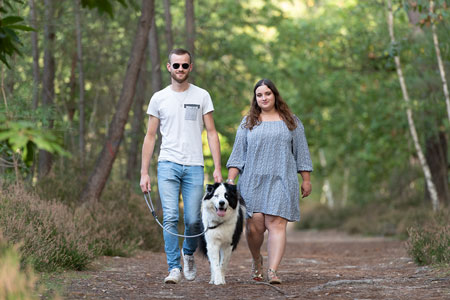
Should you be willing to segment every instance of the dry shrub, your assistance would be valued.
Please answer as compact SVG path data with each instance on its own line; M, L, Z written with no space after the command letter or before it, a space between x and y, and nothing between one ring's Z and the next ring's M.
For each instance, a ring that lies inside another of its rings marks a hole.
M0 232L0 299L39 299L35 293L36 278L33 272L30 268L21 268L20 263L20 256L17 247L9 246L4 239Z
M408 229L409 238L407 244L408 252L419 265L450 265L450 213L447 209L438 213L427 221L425 224L418 224Z
M302 206L301 219L296 228L303 229L339 229L352 234L360 234L384 236L395 236L402 239L407 239L407 229L417 223L422 223L429 219L432 214L430 207L422 204L413 204L398 202L384 202L380 201L377 203L369 203L365 205L351 205L344 207L340 207L330 208L326 205L320 204L309 203Z
M96 213L97 218L103 220L100 225L104 229L109 232L116 232L116 237L120 238L128 248L134 248L138 244L140 248L146 250L159 251L163 249L163 237L162 230L159 228L147 206L141 193L135 193L129 182L125 181L116 181L107 185L104 193L99 203L99 208ZM153 204L156 205L156 199Z
M14 185L3 189L0 198L0 226L8 242L21 244L20 250L23 257L30 261L38 271L52 271L60 269L72 269L79 270L84 268L93 259L94 254L89 245L89 229L84 226L65 205L51 201L44 201L34 194L27 192L20 186Z

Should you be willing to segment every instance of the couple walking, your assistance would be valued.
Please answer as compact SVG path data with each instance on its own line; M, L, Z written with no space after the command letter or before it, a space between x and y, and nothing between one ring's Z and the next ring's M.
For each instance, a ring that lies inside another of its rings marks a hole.
M285 250L287 223L300 220L299 199L299 192L304 198L311 193L310 173L313 168L302 123L291 111L280 95L274 83L267 79L262 79L255 84L250 111L243 119L237 131L232 153L227 163L228 172L227 183L233 184L239 174L238 188L247 206L246 227L246 237L253 260L252 269L252 280L263 281L265 273L270 283L281 283L277 271ZM140 186L143 192L151 191L151 183L148 170L153 154L157 130L160 126L162 141L157 167L158 189L162 205L164 227L173 232L177 232L179 217L179 194L181 189L184 208L185 235L194 235L199 233L201 221L200 216L201 200L203 196L204 168L201 133L206 128L208 144L212 154L214 165L213 177L215 182L223 182L221 168L220 145L212 114L214 109L210 95L207 91L188 82L188 78L193 66L191 54L186 49L174 49L169 54L167 68L171 76L171 85L153 94L148 109L149 119L147 131L143 142ZM185 238L180 252L178 238L164 231L165 252L167 259L169 275L165 278L164 283L179 283L182 269L186 280L194 280L196 276L196 268L193 255L197 246L197 238ZM263 258L260 252L266 229L268 233L267 249L268 257L268 269L266 274L263 270ZM300 189L297 174L301 173L302 181ZM183 257L183 268L180 262Z

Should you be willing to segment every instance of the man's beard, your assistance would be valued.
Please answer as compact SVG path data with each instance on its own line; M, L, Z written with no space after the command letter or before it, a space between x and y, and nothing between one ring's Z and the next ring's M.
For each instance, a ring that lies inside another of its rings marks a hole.
M187 73L184 75L186 76L181 79L177 78L177 74L176 73L172 73L174 74L171 74L171 77L176 81L181 84L182 83L186 81L187 81L188 77L189 77L189 73Z

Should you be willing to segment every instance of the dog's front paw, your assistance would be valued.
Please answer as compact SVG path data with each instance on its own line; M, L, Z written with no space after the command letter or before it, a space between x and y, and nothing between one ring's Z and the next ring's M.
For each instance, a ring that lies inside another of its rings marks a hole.
M216 278L214 280L214 284L217 285L222 285L226 284L225 279L223 276L216 276Z

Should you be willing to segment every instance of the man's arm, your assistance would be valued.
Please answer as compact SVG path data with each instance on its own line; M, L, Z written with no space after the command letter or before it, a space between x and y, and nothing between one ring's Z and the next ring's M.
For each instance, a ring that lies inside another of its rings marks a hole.
M213 158L215 169L213 175L215 182L222 182L223 180L221 172L221 165L220 144L218 134L215 128L214 120L211 112L203 115L203 119L207 133L208 144Z
M151 183L149 173L149 168L153 153L155 144L156 137L156 133L159 125L160 120L154 116L150 116L149 120L146 134L144 140L142 149L141 170L141 174L140 185L142 192L147 192L151 191Z

